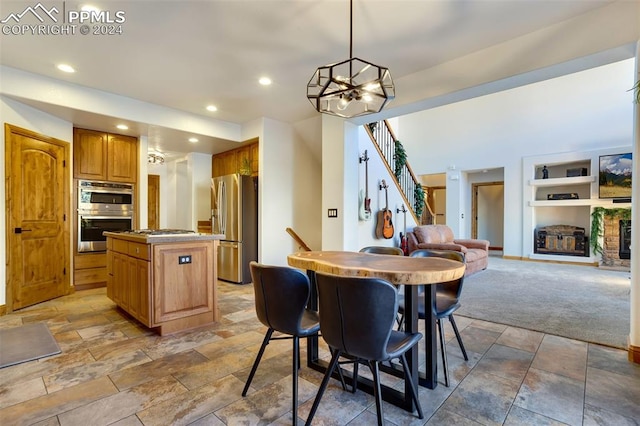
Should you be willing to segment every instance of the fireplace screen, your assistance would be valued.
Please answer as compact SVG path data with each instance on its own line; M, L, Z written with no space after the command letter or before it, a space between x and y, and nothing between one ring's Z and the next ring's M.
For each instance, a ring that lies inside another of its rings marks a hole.
M589 257L589 249L588 238L585 234L585 229L580 227L565 225L555 225L536 229L534 237L534 252L541 254L553 254L579 256Z
M619 258L624 259L631 260L631 220L619 220L619 236L620 240L619 249Z

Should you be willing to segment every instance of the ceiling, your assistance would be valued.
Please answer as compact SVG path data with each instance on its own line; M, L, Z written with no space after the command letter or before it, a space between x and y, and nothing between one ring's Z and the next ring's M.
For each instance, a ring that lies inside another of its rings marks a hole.
M349 2L345 0L191 0L121 1L90 0L90 4L110 13L113 19L118 11L124 12L121 35L26 36L0 36L0 64L14 68L216 120L240 124L262 117L293 123L318 115L306 98L306 84L318 66L340 61L349 58ZM389 68L395 80L455 59L604 6L612 2L604 0L549 1L531 0L355 0L353 4L353 55ZM171 141L184 139L190 135L138 121L132 132L149 136L149 143L162 149L219 152L235 143L209 138L210 144L172 145ZM113 118L35 102L34 106L70 121L79 127L112 128ZM3 1L0 5L0 20L35 5L37 1ZM57 4L67 10L79 10L82 2L54 2L45 5ZM62 62L73 65L77 72L65 75L54 66ZM270 86L259 86L258 78L266 75L274 81ZM217 105L218 112L207 112L204 107L210 104ZM401 100L403 92L397 90L396 101Z

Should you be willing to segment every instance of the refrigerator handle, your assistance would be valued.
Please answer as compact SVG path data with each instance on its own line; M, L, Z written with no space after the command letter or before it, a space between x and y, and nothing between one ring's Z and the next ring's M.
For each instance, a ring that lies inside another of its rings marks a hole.
M226 186L224 182L220 180L219 184L218 197L218 203L219 211L218 218L219 228L221 233L226 235L227 204L226 206L227 199L226 194Z

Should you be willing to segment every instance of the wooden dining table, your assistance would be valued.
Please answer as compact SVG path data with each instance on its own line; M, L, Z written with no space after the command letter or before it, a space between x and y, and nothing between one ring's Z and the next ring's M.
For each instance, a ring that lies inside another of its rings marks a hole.
M435 257L409 257L393 255L385 255L345 251L307 251L293 253L287 257L288 264L293 267L306 270L312 285L312 291L308 308L318 310L317 293L314 273L319 272L343 276L372 277L385 279L395 285L405 285L405 331L410 332L418 332L418 287L425 284L425 306L432 306L435 302L435 284L454 280L464 276L465 264L451 260ZM424 373L418 370L418 346L407 352L406 357L414 382L430 389L435 389L437 385L437 356L436 319L432 309L426 309L426 314L424 339L426 356ZM414 411L414 406L409 389L409 381L405 380L404 393L390 387L383 386L382 393L383 399L409 411ZM319 359L318 337L309 338L307 350L307 362L309 367L322 372L326 371L327 363ZM373 394L373 384L370 380L358 376L358 388ZM390 367L384 370L401 378L404 374L402 370Z

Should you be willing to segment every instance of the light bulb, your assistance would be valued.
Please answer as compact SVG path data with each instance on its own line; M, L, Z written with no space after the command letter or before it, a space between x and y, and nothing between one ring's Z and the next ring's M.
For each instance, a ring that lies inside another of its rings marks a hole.
M369 93L365 93L362 97L362 100L365 102L371 102L373 98L372 97Z
M343 111L344 111L349 104L350 101L343 96L341 96L341 97L337 104L337 109Z

